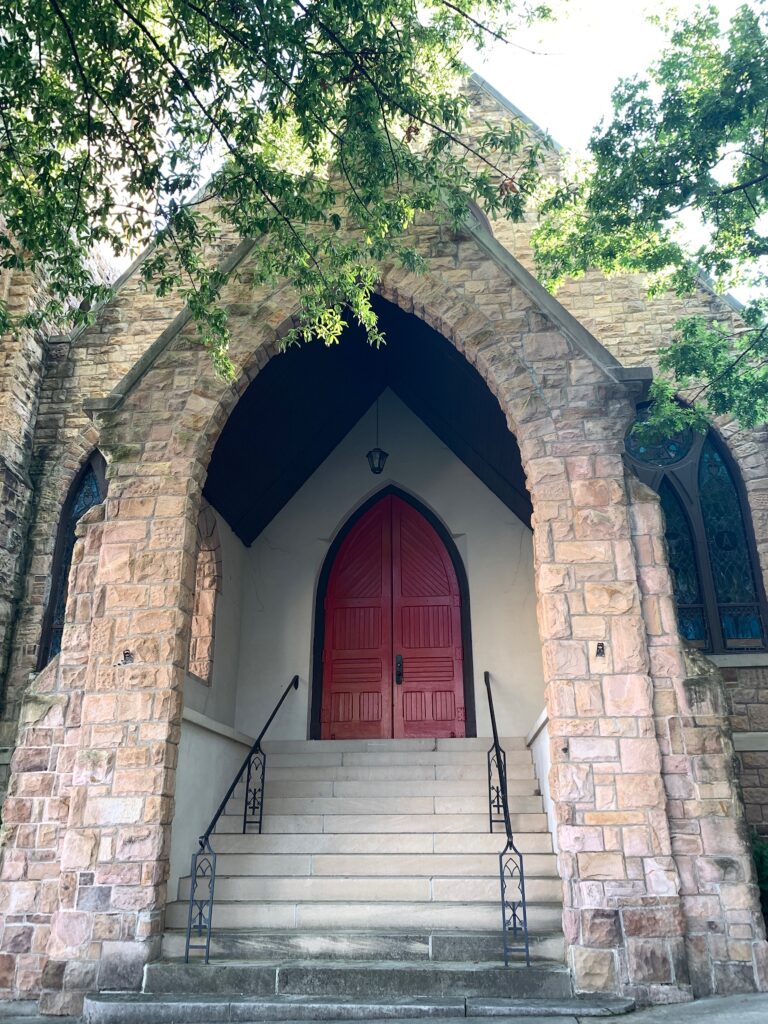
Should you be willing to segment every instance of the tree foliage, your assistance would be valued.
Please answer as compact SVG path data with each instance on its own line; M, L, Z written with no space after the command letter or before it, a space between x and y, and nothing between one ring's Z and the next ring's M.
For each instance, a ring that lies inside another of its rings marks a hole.
M756 298L742 311L742 326L696 317L684 318L660 356L661 374L652 386L654 405L646 429L652 433L674 433L687 423L703 429L707 414L733 413L745 427L768 419L768 332L765 326L768 236L768 4L763 0L752 7L742 6L723 32L714 7L699 8L691 17L667 27L667 46L648 74L620 82L613 95L614 114L609 123L598 126L590 142L590 161L558 182L542 205L535 241L539 271L551 287L594 266L609 273L650 271L653 289L672 288L683 294L698 286L704 273L718 289L747 284ZM682 391L689 401L681 407L674 397Z
M415 269L421 261L404 236L418 213L436 211L458 223L474 199L490 210L518 218L538 172L539 154L517 125L483 126L470 144L466 135L467 105L458 88L461 49L468 43L482 45L522 21L547 15L546 5L522 0L183 0L4 0L0 14L0 266L41 270L49 281L49 301L24 320L68 316L81 323L110 291L90 273L89 259L98 244L121 256L155 240L141 271L161 295L176 289L191 308L220 368L226 369L227 321L219 299L228 275L221 267L220 232L256 242L247 267L253 284L287 278L302 295L297 336L337 341L347 314L364 323L373 342L380 340L370 301L378 262L386 258ZM8 310L2 309L0 328L10 326Z

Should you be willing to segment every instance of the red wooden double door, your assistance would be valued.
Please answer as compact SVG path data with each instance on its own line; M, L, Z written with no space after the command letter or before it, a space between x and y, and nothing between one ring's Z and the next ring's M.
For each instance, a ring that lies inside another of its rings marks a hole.
M330 571L325 601L321 733L322 739L436 737L465 736L465 720L460 592L454 565L438 533L416 509L396 495L385 496L360 517L343 540Z

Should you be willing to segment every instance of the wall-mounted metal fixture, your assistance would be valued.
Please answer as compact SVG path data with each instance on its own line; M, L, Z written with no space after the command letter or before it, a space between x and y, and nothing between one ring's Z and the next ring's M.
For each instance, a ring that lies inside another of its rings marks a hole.
M595 652L596 656L601 658L605 657L605 642L597 642L596 646L596 650Z
M380 475L383 471L389 453L379 447L379 399L377 396L376 403L376 446L367 452L366 457L368 461L371 472L376 475Z
M122 654L122 658L116 663L116 667L121 667L133 664L134 660L134 653L128 649L125 649Z

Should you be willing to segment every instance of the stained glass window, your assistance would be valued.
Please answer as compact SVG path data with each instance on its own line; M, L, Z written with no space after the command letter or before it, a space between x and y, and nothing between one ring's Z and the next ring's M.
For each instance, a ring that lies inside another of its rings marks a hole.
M57 567L51 589L48 626L43 643L39 666L41 668L60 652L66 609L69 572L76 538L75 533L76 524L86 511L103 500L99 478L91 462L82 475L73 494L64 509L64 515L59 528L58 547L56 559Z
M688 429L654 443L641 442L638 435L631 430L626 437L626 448L638 461L657 466L664 466L673 464L684 458L691 449L693 442L693 432Z
M725 647L754 647L763 644L758 600L745 528L738 493L733 479L721 455L708 439L702 449L698 471L699 497L709 551L711 570Z
M678 609L679 629L683 637L695 646L703 648L709 646L705 612L692 532L689 522L681 503L669 482L664 481L659 492L666 523L666 536L676 604Z
M641 445L631 431L626 436L626 449L639 478L658 491L665 518L667 545L680 633L690 644L713 653L765 649L768 612L748 519L744 515L735 469L711 432L707 435L686 431L653 445Z

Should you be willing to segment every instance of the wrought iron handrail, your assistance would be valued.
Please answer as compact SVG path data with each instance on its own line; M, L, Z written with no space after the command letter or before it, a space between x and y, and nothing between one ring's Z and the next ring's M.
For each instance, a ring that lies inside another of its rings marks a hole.
M493 738L493 743L487 753L489 797L489 832L493 833L495 824L503 824L506 836L506 845L499 855L499 869L504 961L508 967L510 953L524 953L526 965L530 967L530 958L523 855L515 845L509 806L506 767L506 753L500 745L490 680L490 673L486 670L484 677L488 699ZM515 939L521 933L522 945L510 946L509 937L510 931Z
M246 832L248 825L257 825L260 834L263 826L264 785L266 768L266 754L261 748L261 742L292 688L298 690L299 678L296 674L285 689L238 771L206 830L199 838L199 849L192 855L191 866L189 906L185 950L185 962L189 962L190 950L204 950L204 960L207 965L209 959L217 856L211 844L211 836L243 776L246 775L242 832ZM192 944L191 938L194 930L199 938L205 933L205 942Z

